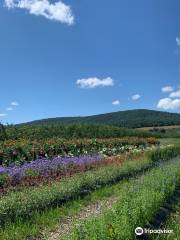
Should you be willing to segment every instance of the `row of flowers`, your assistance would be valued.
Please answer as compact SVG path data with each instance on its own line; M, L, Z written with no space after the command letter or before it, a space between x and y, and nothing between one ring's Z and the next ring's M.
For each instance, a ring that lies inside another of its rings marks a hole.
M24 178L31 177L29 178L41 176L46 177L47 177L54 174L61 174L67 170L67 169L71 169L75 167L76 166L80 167L83 165L88 165L102 161L103 157L102 155L98 155L94 156L90 156L72 157L56 157L50 160L41 158L19 166L15 165L8 166L8 167L4 166L0 166L0 185L1 187L6 184L10 181L11 183L16 184L23 180Z
M0 165L4 164L8 166L10 163L22 164L25 162L34 160L38 158L52 158L55 156L70 156L91 155L99 153L109 155L113 155L134 149L145 148L148 146L160 144L158 140L154 138L152 138L124 137L126 138L97 139L83 139L65 140L58 138L47 139L39 141L33 141L29 140L21 139L14 141L11 140L0 143Z
M38 185L43 183L45 184L53 182L54 180L58 180L64 177L68 177L81 172L85 172L89 170L94 170L99 168L103 166L112 165L118 165L123 163L130 159L137 160L145 158L146 152L153 148L147 148L146 150L142 150L126 152L118 155L109 157L101 154L90 156L68 157L56 157L52 159L45 159L41 158L19 166L15 165L8 166L8 167L4 166L0 166L0 192L4 193L8 191L15 190L27 186L31 186Z

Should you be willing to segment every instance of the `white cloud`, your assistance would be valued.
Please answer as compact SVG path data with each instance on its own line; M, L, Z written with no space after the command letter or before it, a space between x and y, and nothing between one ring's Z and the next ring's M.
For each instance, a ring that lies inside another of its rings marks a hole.
M42 16L50 20L54 20L59 22L69 24L67 25L72 25L74 22L74 17L70 6L65 4L61 1L55 2L56 3L51 3L47 0L4 0L5 2L5 6L10 9L13 8L18 8L27 10L29 13L38 16Z
M176 91L171 93L169 97L174 98L180 98L180 90L178 90Z
M157 105L157 108L161 108L166 110L171 109L171 110L180 108L180 99L174 99L174 100L170 98L162 98L164 99L160 99Z
M8 114L2 113L0 113L0 117L3 117L7 115Z
M177 46L180 46L180 37L176 37L176 42Z
M11 107L6 108L7 111L12 111L14 109Z
M120 101L118 100L116 100L111 103L114 105L120 105Z
M77 80L76 83L80 88L93 88L101 86L101 87L112 86L114 85L114 82L112 78L108 77L104 79L100 79L96 77L92 77L94 78L81 79Z
M131 96L131 99L134 101L138 100L138 98L139 100L141 96L138 94L134 94L136 95Z
M15 106L19 106L19 103L14 101L10 103L12 104L10 105Z
M171 92L175 89L171 86L166 86L162 87L161 91L162 89L162 92L166 93Z

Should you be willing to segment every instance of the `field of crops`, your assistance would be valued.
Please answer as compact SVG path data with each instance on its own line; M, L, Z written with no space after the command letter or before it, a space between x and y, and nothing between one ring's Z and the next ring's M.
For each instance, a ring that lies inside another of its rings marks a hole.
M178 77L180 70L180 0L129 0L8 0L0 0L0 207L0 240L180 240L180 81Z
M70 239L74 240L87 239L113 239L128 240L135 239L135 228L140 227L146 229L154 227L159 209L165 205L174 195L180 187L180 145L161 145L156 138L148 137L144 138L140 137L107 138L97 139L75 139L69 140L56 137L42 140L21 139L17 140L5 140L0 142L0 240L17 240ZM161 223L169 227L166 218L162 218ZM157 235L147 233L149 237L157 237Z
M54 138L39 140L29 140L25 139L13 140L8 140L0 142L0 163L7 165L14 164L12 163L21 164L28 161L34 160L40 157L47 158L51 158L55 156L75 156L91 154L98 154L114 155L136 149L145 148L152 145L158 145L159 141L155 138L127 137L122 138L118 138L98 139L77 139L67 140L60 138Z
M170 144L173 145L180 145L180 138L164 138L160 139L161 146L162 145L166 146Z

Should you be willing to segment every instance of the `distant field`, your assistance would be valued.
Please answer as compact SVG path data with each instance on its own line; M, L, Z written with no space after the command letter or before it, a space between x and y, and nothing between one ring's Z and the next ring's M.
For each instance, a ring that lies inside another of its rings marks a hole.
M154 127L150 127L136 128L138 130L150 130L154 128L163 129L180 129L180 125L172 125L170 126L164 126Z
M142 132L151 133L155 135L153 136L155 136L163 138L180 138L180 125L173 125L169 126L166 126L152 127L136 128L136 130L138 130Z
M180 146L180 138L161 138L163 139L159 139L161 144L163 145L167 145L172 144Z

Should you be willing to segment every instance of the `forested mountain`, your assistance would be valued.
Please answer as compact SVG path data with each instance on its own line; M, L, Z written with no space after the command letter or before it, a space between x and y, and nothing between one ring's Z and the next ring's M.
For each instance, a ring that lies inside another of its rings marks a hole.
M31 122L25 123L25 125L29 125L50 124L55 123L68 124L81 123L102 124L111 125L113 126L131 128L148 127L155 126L155 127L159 126L180 125L180 114L176 113L163 112L159 111L149 110L143 109L141 109L137 110L131 110L108 113L84 117L63 117L51 118L33 121Z

